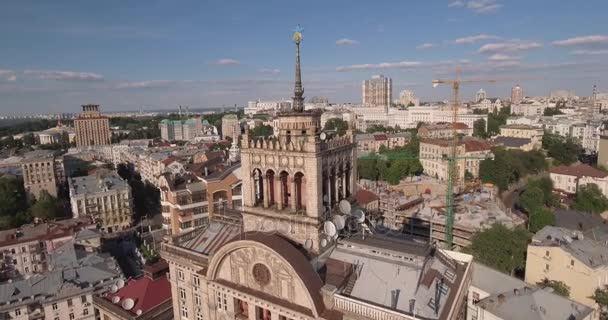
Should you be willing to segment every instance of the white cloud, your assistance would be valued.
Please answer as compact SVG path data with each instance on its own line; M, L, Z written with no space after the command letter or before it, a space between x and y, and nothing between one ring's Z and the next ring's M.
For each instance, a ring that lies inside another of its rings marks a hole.
M465 3L462 1L453 1L448 4L448 8L459 7L464 7Z
M561 46L591 46L604 45L608 45L608 35L590 35L588 36L582 36L578 37L570 38L563 40L554 41L552 45Z
M257 72L263 74L267 74L276 75L280 74L280 69L276 69L275 67L274 69L268 68L260 68L262 69L258 69Z
M422 65L422 63L417 61L403 61L399 62L384 63L372 64L363 64L344 66L340 66L336 68L336 71L355 71L364 70L383 69L412 68L417 67Z
M497 1L495 0L471 0L467 2L467 8L475 12L476 13L484 14L485 13L494 13L504 5L497 3Z
M17 78L15 72L11 70L6 70L0 69L0 80L4 80L6 81L13 82L17 80Z
M339 45L356 45L360 43L359 41L347 38L343 38L336 40L336 44Z
M431 43L425 43L421 44L417 46L416 45L416 49L426 49L430 48L435 47L435 44Z
M498 53L497 53L488 57L489 62L490 61L494 61L498 62L503 61L515 61L520 59L520 57L516 56L512 56L504 54Z
M484 54L490 54L510 52L510 53L534 49L542 47L544 45L541 43L536 41L522 40L516 39L501 43L493 43L487 44L481 47L477 52Z
M71 81L100 81L104 79L102 75L94 73L88 72L63 71L51 70L25 70L23 73L26 75L35 77L36 78L46 80Z
M578 55L604 55L608 54L608 50L576 50L572 52L571 53L571 54Z
M122 82L117 84L115 88L118 89L137 89L156 88L165 87L170 84L175 83L175 81L169 80L146 80L144 81L136 81Z
M236 65L240 64L240 61L234 59L228 58L222 58L212 62L213 64L218 65Z
M479 34L479 35L470 36L458 38L454 40L455 45L456 44L472 44L479 41L490 40L500 39L500 37L492 35L483 34Z

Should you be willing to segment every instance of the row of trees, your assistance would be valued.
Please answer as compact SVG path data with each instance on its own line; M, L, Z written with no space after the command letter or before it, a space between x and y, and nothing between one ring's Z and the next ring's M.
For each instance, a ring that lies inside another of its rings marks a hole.
M507 119L510 115L511 112L510 107L503 107L500 111L496 111L488 113L488 110L483 110L475 109L474 112L476 114L488 114L487 126L486 130L486 123L484 119L477 120L474 124L474 135L483 138L487 138L496 135L500 133L500 126L505 125Z
M507 190L510 185L529 175L538 173L547 169L548 165L542 152L534 150L534 151L509 150L499 147L493 149L494 159L485 159L480 162L480 168L479 175L481 180L485 183L493 183L502 191Z
M548 155L554 159L554 164L558 165L562 164L565 165L569 165L577 161L578 161L578 157L582 152L582 147L572 138L565 138L561 136L551 133L545 132L543 136L542 143L542 147L546 150Z
M3 230L20 227L21 225L32 222L35 217L44 220L53 219L62 216L63 211L60 202L46 191L42 191L36 200L32 201L32 203L28 203L26 199L26 194L23 185L23 181L14 177L2 176L0 179L0 229Z
M552 180L548 177L544 177L537 179L532 179L528 181L526 190L521 195L519 199L519 205L524 211L528 213L528 230L534 234L546 226L555 224L555 216L552 208L559 204L558 200L553 193L553 185Z
M380 149L378 154L373 153L365 157L358 159L358 170L360 178L377 181L382 180L394 185L398 184L404 178L408 176L418 175L423 172L423 168L418 158L419 155L420 141L414 133L412 139L406 146L391 149L387 149L383 145Z

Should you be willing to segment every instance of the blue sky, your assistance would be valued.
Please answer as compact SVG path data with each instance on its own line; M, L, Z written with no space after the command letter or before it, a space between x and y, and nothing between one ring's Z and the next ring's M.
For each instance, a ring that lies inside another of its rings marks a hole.
M299 23L305 28L302 48L303 78L306 97L325 96L333 102L360 102L360 82L374 74L384 74L393 78L395 99L401 89L411 89L424 100L440 100L450 97L448 88L431 88L432 78L451 78L459 68L462 78L497 78L503 80L494 84L463 85L463 99L469 98L482 86L490 96L506 97L514 83L520 83L528 95L542 95L556 89L573 89L580 95L589 95L593 84L608 90L608 1L483 0L383 1L334 0L182 1L155 0L141 1L53 1L3 0L0 6L0 113L27 112L76 112L82 103L99 103L106 110L171 108L180 105L198 108L247 104L247 100L290 98L293 84L294 45L291 41L291 30Z

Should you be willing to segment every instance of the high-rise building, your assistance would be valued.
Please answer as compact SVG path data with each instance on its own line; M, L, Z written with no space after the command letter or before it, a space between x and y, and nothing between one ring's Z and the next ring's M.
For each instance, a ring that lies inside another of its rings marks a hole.
M222 117L222 126L221 131L222 135L222 139L226 139L227 137L231 137L232 139L239 138L241 131L240 127L240 123L237 114L227 114Z
M417 106L419 105L419 101L415 96L414 92L410 90L404 90L400 92L399 99L399 103L404 106Z
M516 105L521 103L521 102L523 99L523 90L519 84L518 84L512 88L511 97L511 103Z
M89 105L82 105L82 111L78 117L74 121L74 125L76 133L76 143L77 147L86 146L111 144L111 137L109 125L109 119L101 114L98 105L89 104Z
M200 118L193 118L185 120L171 120L165 119L159 122L159 128L161 132L161 138L166 141L192 141L196 136L202 132L202 123Z
M371 79L363 81L362 88L362 102L364 105L379 106L389 107L392 101L392 79L383 75L374 75Z
M486 99L486 93L482 88L478 91L477 91L475 99L476 102L479 102Z
M73 177L69 179L69 192L71 205L74 218L89 216L100 226L102 231L109 233L123 230L131 226L132 220L132 202L131 189L128 183L119 176L116 172L101 170L94 175L78 177Z
M65 177L62 158L55 156L54 152L47 150L38 150L26 154L22 162L22 168L25 191L29 199L38 199L42 191L45 191L53 197L57 197L58 191L58 187L65 182Z

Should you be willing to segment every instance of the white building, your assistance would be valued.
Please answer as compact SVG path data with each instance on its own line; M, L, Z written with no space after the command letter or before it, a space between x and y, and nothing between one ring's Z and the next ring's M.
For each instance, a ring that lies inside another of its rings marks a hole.
M259 100L255 101L249 101L247 106L244 110L245 115L252 115L260 113L271 113L273 114L279 111L283 110L287 110L291 109L291 100L268 101L264 101Z
M486 93L482 88L476 93L475 98L475 102L479 102L486 99Z
M393 100L392 97L392 79L383 75L374 75L371 79L363 81L362 86L362 103L365 105L380 107L381 106L386 107L386 108L390 106Z
M401 128L415 128L421 122L427 123L452 122L454 115L450 107L430 106L421 106L417 107L412 107L402 110L395 108L390 108L387 113L381 112L378 108L360 107L352 108L352 111L356 114L358 119L364 122L370 122L383 124L393 126L398 126ZM464 108L459 108L456 121L465 124L472 129L476 120L483 119L487 123L487 114L474 114L470 109Z
M516 115L529 116L543 116L545 109L550 106L546 103L542 103L537 101L526 101L519 104L515 104L511 105L511 113Z
M550 169L550 177L553 182L554 188L557 191L566 194L576 194L579 187L589 184L596 184L601 192L608 197L608 173L605 172L585 164L577 164L579 165L565 166L558 166Z
M515 105L520 104L522 101L524 96L522 87L518 84L512 88L511 95L511 103Z
M399 99L399 103L404 106L408 107L411 103L414 106L419 106L419 99L416 98L414 92L410 90L404 90L400 92Z

